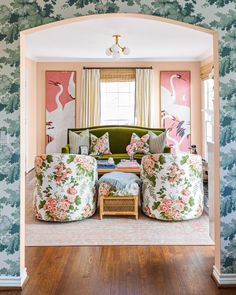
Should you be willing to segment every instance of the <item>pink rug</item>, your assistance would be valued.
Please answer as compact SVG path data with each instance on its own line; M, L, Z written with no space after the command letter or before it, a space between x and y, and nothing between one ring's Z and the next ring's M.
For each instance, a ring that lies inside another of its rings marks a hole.
M52 223L35 220L32 210L32 188L33 186L32 177L28 177L27 181L26 202L26 246L65 246L116 245L214 245L213 241L209 236L209 220L207 215L203 214L200 218L188 221L178 222L164 222L149 218L145 216L140 212L138 221L131 217L106 217L102 220L99 219L98 211L92 218L81 221L68 223Z

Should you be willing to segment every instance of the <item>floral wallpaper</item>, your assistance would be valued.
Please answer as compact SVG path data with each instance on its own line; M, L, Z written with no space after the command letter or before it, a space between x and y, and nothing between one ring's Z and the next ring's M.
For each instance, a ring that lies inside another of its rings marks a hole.
M121 0L18 0L0 0L0 126L0 130L7 135L7 144L0 144L0 240L0 276L18 276L20 271L19 260L19 232L20 228L19 217L20 212L19 171L19 138L20 134L19 121L20 108L19 91L19 31L63 19L82 15L102 13L119 13L123 12L149 14L173 19L214 29L219 32L220 78L220 142L221 158L225 160L221 162L221 224L222 266L221 273L236 273L236 142L236 51L236 27L235 0Z

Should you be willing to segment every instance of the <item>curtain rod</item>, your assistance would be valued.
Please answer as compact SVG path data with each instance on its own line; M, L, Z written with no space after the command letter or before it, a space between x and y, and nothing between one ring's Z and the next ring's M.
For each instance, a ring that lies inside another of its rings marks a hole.
M84 65L83 69L152 69L152 65L151 67L85 67Z

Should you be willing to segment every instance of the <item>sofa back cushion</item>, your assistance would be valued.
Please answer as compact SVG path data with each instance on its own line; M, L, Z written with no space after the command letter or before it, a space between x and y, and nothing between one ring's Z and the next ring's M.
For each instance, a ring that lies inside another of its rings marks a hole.
M101 137L104 133L109 132L110 149L112 154L126 153L126 148L130 143L131 137L133 132L134 132L140 137L148 133L149 130L158 135L165 131L165 129L159 128L161 129L145 128L133 126L96 126L98 127L83 128L68 129L68 134L70 130L71 131L78 133L78 134L82 132L83 130L88 129L90 133L96 136L97 137ZM67 140L68 144L69 142L69 137Z

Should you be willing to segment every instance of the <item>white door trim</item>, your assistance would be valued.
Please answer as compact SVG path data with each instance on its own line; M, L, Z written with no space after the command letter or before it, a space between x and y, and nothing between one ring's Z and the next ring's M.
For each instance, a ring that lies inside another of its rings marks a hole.
M236 286L236 274L228 274L223 273L223 274L219 272L215 265L213 267L213 271L212 275L214 279L219 287L222 286Z
M21 276L1 276L0 279L0 289L3 288L21 288L24 284L26 282L27 276L26 268L24 268L20 275Z

